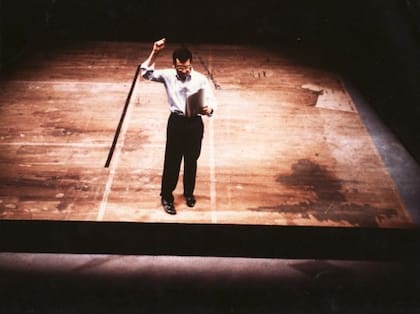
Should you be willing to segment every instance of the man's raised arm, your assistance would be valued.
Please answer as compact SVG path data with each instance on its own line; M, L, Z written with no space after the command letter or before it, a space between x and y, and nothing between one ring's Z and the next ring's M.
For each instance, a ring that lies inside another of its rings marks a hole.
M161 50L165 48L165 46L166 38L163 38L159 40L155 42L154 42L152 51L151 52L148 58L144 61L142 65L149 68L150 67L155 63L155 60Z

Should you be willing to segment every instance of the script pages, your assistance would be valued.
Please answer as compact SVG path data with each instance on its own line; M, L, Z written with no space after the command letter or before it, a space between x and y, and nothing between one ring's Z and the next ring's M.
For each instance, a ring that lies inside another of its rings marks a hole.
M187 97L185 115L188 117L192 117L197 115L201 113L204 106L204 90L200 88L197 92Z

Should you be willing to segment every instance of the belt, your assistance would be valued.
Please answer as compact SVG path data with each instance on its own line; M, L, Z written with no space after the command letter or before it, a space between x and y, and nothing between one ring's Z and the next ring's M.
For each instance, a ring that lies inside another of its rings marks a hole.
M178 116L176 117L181 117L187 119L196 118L201 116L199 115L198 115L190 117L185 116L185 115L182 111L176 110L172 112L171 111L171 115Z
M178 116L185 116L183 112L178 110L176 110L170 113Z

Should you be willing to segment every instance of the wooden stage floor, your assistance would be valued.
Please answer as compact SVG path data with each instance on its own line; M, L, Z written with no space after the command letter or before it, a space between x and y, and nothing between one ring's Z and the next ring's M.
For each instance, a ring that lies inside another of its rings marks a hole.
M205 118L205 131L196 187L197 206L192 209L186 206L182 197L182 172L176 192L177 215L169 216L161 209L159 194L168 110L164 88L159 84L142 80L137 81L110 166L104 166L137 65L150 53L151 43L78 42L74 43L51 42L33 52L0 81L0 219L23 220L59 220L286 225L366 227L410 227L412 223L398 192L374 146L372 140L339 76L319 67L301 64L274 48L220 45L190 45L195 56L194 68L212 78L219 106L213 118ZM169 43L167 49L159 56L158 67L171 66L171 51L176 45Z

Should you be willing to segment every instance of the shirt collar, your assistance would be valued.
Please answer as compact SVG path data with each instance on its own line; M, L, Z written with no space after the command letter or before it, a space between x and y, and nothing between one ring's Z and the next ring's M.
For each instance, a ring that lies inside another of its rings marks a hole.
M175 70L176 77L177 79L183 82L185 82L191 80L191 78L194 72L194 69L192 68L189 75L187 75L185 80L184 81L180 79L180 78L176 71Z

